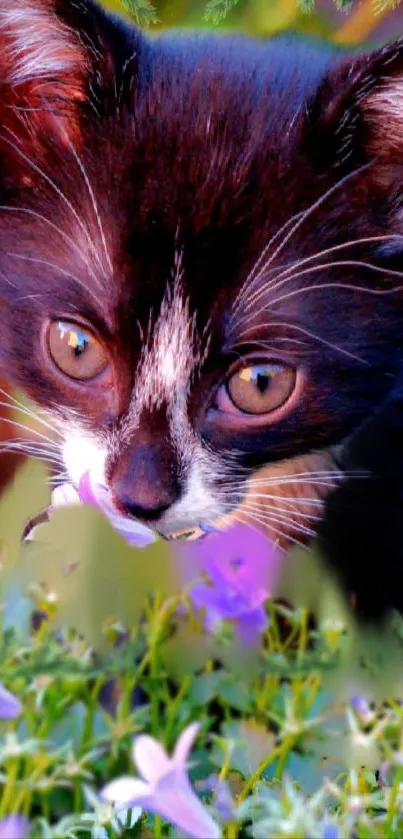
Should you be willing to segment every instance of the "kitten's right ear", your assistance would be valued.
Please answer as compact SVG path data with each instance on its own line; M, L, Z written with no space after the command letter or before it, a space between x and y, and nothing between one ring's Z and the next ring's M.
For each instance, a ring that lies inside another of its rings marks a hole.
M403 158L403 37L398 40L374 51L346 58L341 54L338 66L326 75L310 105L307 116L307 123L310 130L308 143L326 169L358 165L375 160L381 165L373 169L384 177L385 168L399 163Z
M105 99L109 89L113 88L115 96L116 76L119 80L119 69L135 50L136 32L130 38L123 24L89 0L0 0L0 112L1 154L6 150L7 140L12 138L22 145L28 141L29 149L40 149L42 140L70 141L79 142L83 116L99 109L98 88Z

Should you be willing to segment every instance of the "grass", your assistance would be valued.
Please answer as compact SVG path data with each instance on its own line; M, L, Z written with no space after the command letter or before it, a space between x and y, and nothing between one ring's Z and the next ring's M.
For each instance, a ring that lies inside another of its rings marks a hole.
M170 590L158 591L157 579L169 587L155 566L153 592L146 597L143 582L140 609L137 604L130 621L125 613L106 616L108 605L102 606L103 596L116 605L112 589L136 585L126 577L121 584L119 574L127 571L129 553L119 566L118 552L125 553L121 540L89 512L78 510L73 528L71 517L61 515L46 551L47 562L41 564L38 550L8 566L5 558L0 667L0 681L22 701L23 711L15 721L0 721L0 818L15 812L28 817L32 837L151 837L180 836L176 828L147 811L132 827L121 827L98 796L104 784L121 775L137 775L131 756L133 738L142 731L152 735L171 751L182 730L194 720L202 726L191 756L190 775L194 789L220 825L223 837L389 837L403 834L403 711L400 669L402 626L396 619L388 637L359 637L332 595L321 596L322 612L315 621L304 606L290 608L284 601L268 603L269 624L258 650L243 652L236 643L232 625L226 625L214 636L203 633L201 616L190 611L187 596L172 577ZM95 571L76 578L58 575L66 557L66 533L70 533L70 561L81 538L80 516L97 531L92 540ZM25 473L20 479L33 490L27 506L38 496L33 474ZM136 554L132 580L140 579L150 562L140 563ZM11 510L20 496L18 485L5 505ZM369 702L353 700L353 694L366 695ZM55 546L58 538L63 540L60 558ZM51 589L46 580L50 568L53 574ZM90 607L94 600L102 604L96 612ZM307 577L308 559L301 572ZM26 514L19 504L18 515Z

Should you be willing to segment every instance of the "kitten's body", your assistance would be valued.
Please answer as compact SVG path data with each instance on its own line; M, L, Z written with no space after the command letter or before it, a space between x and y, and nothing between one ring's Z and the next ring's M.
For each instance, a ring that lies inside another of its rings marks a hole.
M401 178L403 110L403 48L399 43L373 55L350 58L325 45L284 38L266 43L235 37L164 35L150 40L88 4L63 0L23 0L17 14L6 0L0 0L0 36L3 60L0 151L1 187L0 236L2 363L11 379L50 412L62 435L65 462L74 483L89 468L108 484L117 507L154 525L162 534L236 517L267 529L283 546L308 539L324 516L323 501L330 498L321 533L326 552L367 613L402 605L399 533L401 511L400 419L393 448L382 442L387 419L400 397L388 397L403 363L403 310ZM49 322L77 323L97 335L109 364L92 380L72 379L56 368L49 353ZM228 400L228 383L238 370L256 370L263 362L272 364L272 376L295 374L295 386L288 399L264 414L234 411ZM377 599L371 582L380 551L385 568L393 551L388 585ZM371 509L376 549L372 553L361 508ZM386 414L373 431L359 430L378 408ZM345 520L353 532L343 542Z

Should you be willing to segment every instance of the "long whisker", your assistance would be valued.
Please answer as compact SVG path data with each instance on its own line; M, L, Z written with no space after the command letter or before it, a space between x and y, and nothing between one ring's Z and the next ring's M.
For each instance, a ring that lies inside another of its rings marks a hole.
M373 296L385 297L399 292L403 290L403 285L390 289L375 289L365 286L357 286L353 284L329 282L327 283L323 283L315 284L296 289L286 294L281 296L274 301L272 305L276 305L279 303L297 296L301 294L317 290L334 288L339 289L372 295Z
M0 401L0 406L3 407L15 410L33 419L50 430L59 437L63 437L57 428L57 427L50 423L37 413L25 406L5 390L0 387L0 393L12 400L10 402Z
M256 514L242 509L242 513L237 511L234 515L234 520L238 520L242 523L241 515L248 519L260 525L260 530L262 526L266 529L273 531L279 538L286 538L288 542L290 542L302 548L303 544L301 541L287 533L287 534L277 528L266 520L262 520L260 516L256 516Z
M17 213L18 212L26 214L31 217L36 218L42 221L57 232L82 259L88 271L94 280L99 284L99 280L91 267L82 250L76 243L72 237L70 236L58 226L45 216L29 208L1 205L0 206L0 211L11 212Z
M102 242L109 268L112 273L113 271L113 267L111 258L107 246L106 239L98 206L92 186L83 162L69 139L69 148L75 159L83 177L89 194Z
M314 531L309 527L293 517L292 515L293 510L284 510L276 506L272 508L270 507L266 509L261 504L250 502L248 501L244 506L263 516L267 515L272 520L283 523L298 528L303 532L309 535L314 535ZM304 515L299 511L295 511L300 519L306 519L309 521L319 522L320 516ZM273 512L275 517L273 519Z
M403 240L403 234L384 234L374 236L358 238L349 240L318 251L304 258L295 260L287 266L278 266L279 269L285 268L266 285L270 287L278 281L292 272L297 268L323 257L346 249L355 246L366 244L374 244L384 242L389 242L395 240ZM275 269L271 268L268 273L274 273ZM259 278L266 273L263 270ZM253 295L248 300L252 299Z
M288 218L285 222L274 234L259 255L252 268L246 278L245 284L251 283L262 265L265 258L270 249L273 245L290 226L303 216L304 211L302 210L292 215L289 219Z
M42 434L37 430L32 428L13 420L0 416L0 422L6 423L23 430L28 432L29 435L33 434L44 440L48 443L53 444L53 441L49 438Z
M253 295L254 299L249 301L245 307L245 311L249 311L252 305L257 303L269 291L272 293L277 291L280 287L301 277L307 274L315 273L322 270L340 267L356 267L361 268L385 275L398 277L399 279L403 279L403 272L392 270L363 261L359 260L339 260L327 263L321 263L317 265L311 266L295 273L290 274L286 277L282 279L278 278L276 282L268 287L265 286ZM238 321L238 326L247 319L247 315Z
M44 266L52 268L56 271L74 280L79 286L83 288L88 295L93 298L100 308L102 308L102 300L94 294L78 277L59 265L50 261L13 252L7 252L7 256L36 264L44 265ZM24 300L22 296L19 300ZM37 295L31 295L32 298Z
M290 510L283 508L282 512L286 513L293 509L299 514L303 515L303 512L296 509L296 505L310 505L313 507L323 508L323 502L316 498L303 498L301 497L297 498L291 497L293 498L263 493L256 493L248 493L247 498L250 499L263 499L276 502L276 509L282 509L277 507L277 502L281 501L281 504L285 505L289 504ZM258 502L259 506L263 506ZM312 518L316 518L314 515Z
M344 355L365 365L370 364L366 360L355 354L337 345L306 329L295 324L274 321L261 324L261 328L269 327L271 328L280 327L284 327L298 331L326 346ZM251 332L255 331L255 327L250 327L240 333L241 338ZM233 346L236 347L251 343L246 340L244 341L236 341ZM296 339L281 338L277 338L276 341L287 341L291 340L295 343L297 343ZM262 341L258 342L253 341L252 344L259 344L263 347L267 347L266 342ZM300 341L299 344L303 345L307 345L307 342Z
M43 169L39 166L20 149L18 145L18 138L10 128L6 127L6 130L14 137L17 142L13 142L10 138L4 135L0 135L0 139L10 146L28 165L42 177L61 199L69 209L79 226L87 240L98 261L99 259L97 252L90 235L77 211L66 196L53 180L46 173Z
M270 265L302 225L315 211L321 207L323 203L349 181L360 174L373 164L370 162L363 165L354 171L347 174L327 190L312 204L308 207L296 221L290 230L282 240L280 244L271 255L266 265ZM235 305L235 312L243 298L245 286ZM253 282L256 282L260 277L262 268L257 275L253 276ZM265 252L269 249L270 245L268 245Z
M275 523L289 526L290 525L303 528L305 533L310 529L305 527L298 522L294 520L290 514L291 511L282 511L273 506L269 506L265 507L249 501L247 496L240 509L251 509L256 515L260 515L263 519L268 517L270 521L274 521ZM309 531L310 536L313 531Z

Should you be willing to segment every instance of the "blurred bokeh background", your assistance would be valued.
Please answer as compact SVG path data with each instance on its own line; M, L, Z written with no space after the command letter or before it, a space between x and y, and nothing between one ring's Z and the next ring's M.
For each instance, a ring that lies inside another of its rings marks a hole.
M225 30L238 30L249 34L268 36L286 31L294 31L324 37L347 47L364 43L374 44L397 37L403 33L403 6L393 0L365 0L349 3L344 0L274 0L198 0L156 0L152 5L150 0L104 0L106 6L118 12L129 14L140 23L149 24L153 30L163 27L219 28Z

